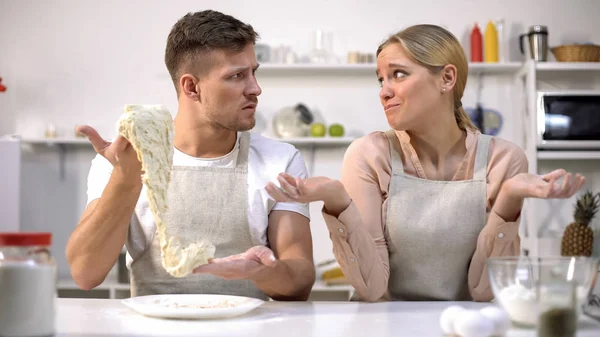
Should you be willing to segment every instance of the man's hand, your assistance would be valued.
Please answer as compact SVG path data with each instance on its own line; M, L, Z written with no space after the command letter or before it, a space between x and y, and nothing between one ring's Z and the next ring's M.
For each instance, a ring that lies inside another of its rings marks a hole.
M142 172L140 160L138 160L137 153L127 139L119 135L114 142L109 142L103 139L95 129L90 126L85 125L77 126L76 131L86 136L94 148L96 152L106 158L113 166L115 171L119 173L128 181L141 177Z
M211 274L227 280L238 280L243 279L252 281L260 291L275 301L304 301L308 299L315 279L315 270L313 261L310 225L307 217L293 211L274 210L269 214L268 236L269 248L262 245L255 246L240 254L210 260L209 263L195 268L193 272L197 274Z
M247 279L255 281L265 275L264 270L273 268L277 265L277 261L272 250L264 246L255 246L243 253L222 258L217 258L210 260L208 264L203 265L194 269L193 273L204 273L216 275L228 280L243 279Z

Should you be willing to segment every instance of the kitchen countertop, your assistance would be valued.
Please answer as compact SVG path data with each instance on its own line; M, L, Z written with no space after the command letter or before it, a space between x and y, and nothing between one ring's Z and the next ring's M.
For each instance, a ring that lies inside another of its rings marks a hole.
M403 336L443 336L439 324L439 317L444 308L455 303L469 308L479 308L490 304L466 302L395 302L373 303L345 302L265 302L262 306L243 316L229 319L207 321L199 320L170 320L145 317L126 307L119 300L103 299L70 299L58 298L57 303L57 330L56 337L163 336L258 336L262 337L277 336L293 337L298 336L342 336L346 337L361 336L383 337L388 336L398 337ZM600 323L584 316L580 321L577 337L600 336ZM520 329L514 327L507 333L507 337L536 336L535 329Z

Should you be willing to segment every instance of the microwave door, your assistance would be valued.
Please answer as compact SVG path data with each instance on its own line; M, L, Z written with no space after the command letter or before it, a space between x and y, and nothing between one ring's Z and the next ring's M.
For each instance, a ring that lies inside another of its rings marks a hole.
M538 108L538 126L539 134L538 147L549 149L600 149L600 94L596 95L560 94L547 94L541 96Z

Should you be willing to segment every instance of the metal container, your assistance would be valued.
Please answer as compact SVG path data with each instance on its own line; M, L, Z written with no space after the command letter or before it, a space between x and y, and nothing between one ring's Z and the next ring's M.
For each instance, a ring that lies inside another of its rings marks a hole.
M524 44L524 40L527 36L527 41L529 52L529 57L536 61L543 62L547 61L548 53L548 30L546 26L539 25L535 25L530 27L528 32L519 36L519 42L521 53L525 54Z

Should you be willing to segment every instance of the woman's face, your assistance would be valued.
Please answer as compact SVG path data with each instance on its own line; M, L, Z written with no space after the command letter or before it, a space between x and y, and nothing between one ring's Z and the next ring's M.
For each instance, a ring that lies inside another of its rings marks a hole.
M441 112L443 106L442 97L443 82L441 75L434 75L426 68L416 63L408 57L399 43L393 43L384 48L377 57L377 74L381 87L380 100L385 112L389 125L396 130L409 130L422 129L434 124L435 119Z

